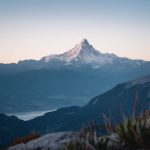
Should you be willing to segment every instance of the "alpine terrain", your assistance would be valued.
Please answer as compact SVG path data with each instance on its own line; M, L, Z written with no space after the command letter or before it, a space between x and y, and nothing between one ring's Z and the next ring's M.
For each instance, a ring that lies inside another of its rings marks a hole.
M150 62L142 60L133 60L126 58L119 57L114 54L102 53L94 48L85 38L80 43L70 50L61 54L50 55L43 57L39 60L28 60L20 61L16 64L0 64L0 112L3 113L26 112L31 111L36 111L51 110L59 108L63 106L77 105L80 106L86 104L90 99L96 95L103 93L110 89L117 84L121 82L129 80L140 76L150 74Z

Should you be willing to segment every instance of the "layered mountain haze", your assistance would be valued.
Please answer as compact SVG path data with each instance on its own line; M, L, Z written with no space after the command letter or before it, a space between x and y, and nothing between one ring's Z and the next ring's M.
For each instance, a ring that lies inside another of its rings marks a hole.
M142 66L149 66L150 62L149 61L139 60L134 60L123 57L118 57L117 55L108 53L102 53L94 48L86 39L83 39L82 41L73 48L72 49L61 54L54 54L47 56L43 57L39 60L25 60L19 61L16 65L15 63L9 64L0 64L0 74L9 74L32 70L37 69L44 69L42 68L49 69L63 69L61 68L70 69L74 69L81 68L86 66L87 67L98 68L111 67L115 65L116 69L119 69L127 67L132 67L134 68Z
M28 60L20 61L16 64L0 64L0 112L5 114L18 113L27 113L37 111L47 111L56 110L27 121L21 120L13 116L12 117L2 114L0 116L0 145L8 144L11 140L19 136L23 136L34 131L43 134L51 132L66 131L72 131L80 129L83 124L87 124L94 120L103 125L104 123L102 113L108 114L108 111L111 112L112 118L117 121L120 121L121 116L120 107L121 106L126 114L130 115L133 110L135 96L138 96L139 100L138 105L138 111L140 111L144 108L149 109L150 93L150 68L150 62L142 60L135 60L119 57L114 54L105 53L104 54L97 50L85 39L84 39L72 49L62 54L56 54L43 57L39 60ZM139 78L136 77L144 76L145 77ZM137 78L136 81L132 79Z
M111 112L111 119L115 122L122 121L122 110L125 115L130 116L132 115L135 102L136 94L138 97L138 102L137 112L141 112L143 109L148 110L150 106L148 105L150 101L150 75L138 79L126 82L119 84L110 90L100 95L95 97L89 101L89 103L82 107L73 106L71 107L61 108L56 111L50 112L44 115L28 121L22 121L15 117L9 117L5 115L0 114L0 134L1 132L0 141L0 145L9 141L17 136L26 135L26 134L34 131L39 132L43 134L51 132L66 131L75 131L81 128L82 126L87 124L94 120L101 125L104 125L104 119L102 115L103 114L109 115Z
M56 54L43 57L39 60L28 60L20 61L16 64L0 64L0 112L5 113L11 113L39 111L44 111L53 110L61 107L75 105L81 106L87 103L90 99L96 95L103 93L119 83L125 81L141 76L146 75L150 73L150 62L142 60L133 60L126 58L119 57L114 54L105 53L104 54L97 50L84 38L80 43L70 50L65 52L62 54Z
M0 0L0 150L146 150L150 149L150 31L150 0L123 0L110 0L106 1L102 0L34 0Z
M144 77L138 78L134 80L122 83L117 85L113 88L105 93L95 97L90 100L89 103L82 107L74 107L62 108L54 112L46 113L44 116L33 119L28 122L32 125L35 125L35 128L37 128L37 131L41 129L42 129L42 133L49 130L49 132L58 131L76 130L81 128L83 124L87 124L92 121L94 120L98 123L100 124L104 124L104 119L102 115L103 114L110 115L111 112L111 119L115 121L116 122L122 120L123 115L130 116L132 115L134 108L135 103L137 101L137 114L144 110L149 110L150 108L149 104L150 100L150 75ZM49 122L48 124L44 122ZM138 98L138 102L136 99L137 98Z

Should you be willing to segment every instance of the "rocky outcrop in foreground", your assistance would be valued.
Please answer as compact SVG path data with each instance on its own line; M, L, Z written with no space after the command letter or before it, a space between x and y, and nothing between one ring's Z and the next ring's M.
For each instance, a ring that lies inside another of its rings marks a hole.
M70 141L75 137L75 133L73 132L58 132L54 133L50 133L43 136L37 139L31 141L25 144L20 144L13 146L7 149L10 150L51 150L49 149L55 150L59 150L63 149L64 142L65 143L66 143Z

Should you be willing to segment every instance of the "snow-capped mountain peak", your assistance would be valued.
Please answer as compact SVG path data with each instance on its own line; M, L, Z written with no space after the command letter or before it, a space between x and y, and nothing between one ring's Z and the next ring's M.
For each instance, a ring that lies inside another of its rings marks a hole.
M80 47L81 50L83 47L89 47L90 45L87 39L84 39L78 44Z
M54 66L71 65L75 66L90 65L95 68L98 68L104 65L108 64L116 64L116 63L120 65L126 65L130 64L137 65L142 63L141 61L137 61L131 60L127 58L122 58L117 56L113 54L107 53L102 53L94 48L91 44L90 45L87 39L83 39L82 41L73 48L72 49L61 54L56 54L43 57L41 60L46 63L50 64ZM137 63L139 64L136 64Z
M88 39L83 39L80 43L75 46L75 48L72 48L79 53L85 52L88 53L93 53L95 50L92 45L90 45L88 41L86 40Z
M44 59L45 62L48 62L54 59L57 59L65 62L69 62L75 60L77 60L77 57L81 57L79 58L84 57L92 54L95 55L100 54L100 52L94 49L92 45L90 45L88 41L86 40L88 39L83 39L82 41L73 48L70 50L63 53L64 54L51 55L41 58Z
M62 54L52 55L47 56L42 58L45 62L58 61L56 62L60 61L64 63L66 64L64 65L71 64L97 64L110 63L112 62L112 58L107 54L106 55L101 53L92 46L87 40L88 39L83 39L82 41L73 48L71 50L67 51Z
M100 52L94 49L92 45L90 45L88 41L85 39L84 39L72 49L68 51L63 54L64 59L68 62L75 60L76 61L80 59L82 59L82 61L89 58L89 57L96 56L100 54Z

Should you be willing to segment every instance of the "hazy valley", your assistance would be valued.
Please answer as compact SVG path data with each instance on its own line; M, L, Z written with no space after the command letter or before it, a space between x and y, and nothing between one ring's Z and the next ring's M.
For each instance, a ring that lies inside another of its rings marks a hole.
M104 54L94 48L90 45L86 39L84 39L72 49L62 54L54 55L43 57L39 60L30 60L20 61L16 64L0 64L0 71L1 72L0 79L0 134L1 132L0 141L0 145L8 145L14 139L28 134L33 132L42 134L59 132L78 131L83 126L95 120L98 124L104 125L104 119L102 114L111 114L112 120L119 123L122 119L121 108L128 117L132 114L135 103L135 100L138 96L138 106L137 113L144 109L149 110L150 92L150 62L142 60L133 60L126 58L119 57L114 54ZM58 137L64 134L67 137L73 136L69 133L58 133ZM102 128L101 133L107 133ZM54 139L57 134L52 134ZM11 116L11 114L15 114L17 116Z
M84 39L72 49L62 54L43 57L39 60L30 60L20 61L16 64L0 64L0 71L1 72L0 79L0 112L3 113L32 112L33 111L45 111L56 109L67 106L75 105L82 106L86 104L91 98L95 96L103 93L115 86L116 84L139 77L145 75L150 74L150 62L142 60L132 60L127 58L123 58L119 57L114 54L103 54L91 46L86 39Z

